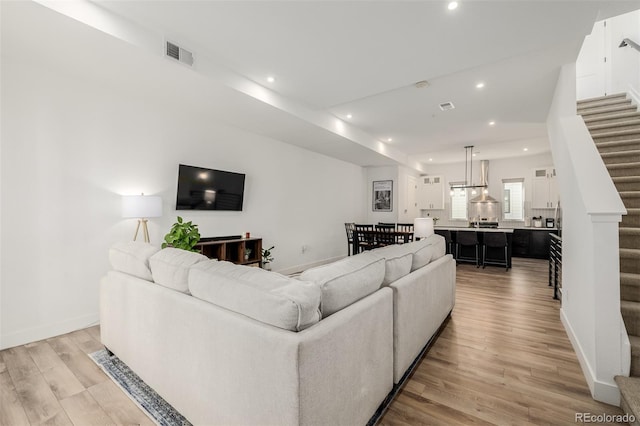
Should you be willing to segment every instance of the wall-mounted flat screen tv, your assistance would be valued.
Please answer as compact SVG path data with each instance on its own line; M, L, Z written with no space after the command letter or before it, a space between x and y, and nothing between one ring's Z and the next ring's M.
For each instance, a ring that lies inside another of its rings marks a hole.
M244 190L245 174L196 167L180 164L179 168L176 206L176 210L215 210L242 211Z

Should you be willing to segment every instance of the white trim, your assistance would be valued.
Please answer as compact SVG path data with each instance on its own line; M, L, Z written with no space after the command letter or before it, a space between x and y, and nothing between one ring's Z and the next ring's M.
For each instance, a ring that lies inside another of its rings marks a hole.
M565 313L564 309L560 309L560 313L561 321L565 329L578 359L592 396L595 400L607 403L612 405L619 406L620 402L620 393L618 388L613 380L609 383L598 380L592 369L575 333Z
M18 346L37 341L68 333L74 331L86 328L99 323L99 315L98 312L70 319L54 324L50 324L42 326L29 328L6 335L0 336L0 350Z
M636 106L640 106L640 93L630 84L629 83L628 90L628 94L632 101Z

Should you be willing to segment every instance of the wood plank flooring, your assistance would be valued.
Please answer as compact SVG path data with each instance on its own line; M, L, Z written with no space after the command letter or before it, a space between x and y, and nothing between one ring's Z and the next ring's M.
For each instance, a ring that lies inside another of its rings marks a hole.
M575 412L622 414L619 408L596 402L591 397L574 352L559 319L559 303L551 298L553 292L547 285L547 262L538 260L514 259L514 268L508 272L495 266L477 270L473 265L458 265L456 307L446 327L380 421L380 425L527 424L575 424ZM101 348L98 326L0 352L0 425L13 426L49 424L74 425L153 425L140 409L85 355Z
M552 290L548 285L548 262L540 260L513 258L513 269L507 272L501 267L488 267L483 270L471 265L458 265L457 271L456 305L449 322L378 424L388 426L394 425L511 424L548 424L552 425L575 424L575 413L622 414L620 408L593 401L574 351L559 318L559 302L552 299Z

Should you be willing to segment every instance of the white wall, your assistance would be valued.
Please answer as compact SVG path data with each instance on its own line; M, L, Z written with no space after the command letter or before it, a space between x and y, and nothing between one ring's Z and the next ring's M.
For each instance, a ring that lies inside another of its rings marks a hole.
M563 208L562 281L563 285L561 318L580 362L594 399L616 405L619 403L619 393L614 380L614 375L629 375L630 349L620 311L618 222L626 211L581 117L576 116L576 105L575 64L563 66L556 88L547 123Z
M346 255L346 239L343 222L365 220L364 206L370 193L370 182L363 168L217 123L205 110L195 115L189 105L106 86L89 76L72 76L33 56L28 63L2 56L1 229L1 311L0 348L14 346L86 326L98 320L98 282L108 269L107 250L113 242L132 239L136 221L120 217L121 195L141 193L163 196L164 217L150 220L151 243L159 244L178 214L174 209L178 163L247 173L244 212L178 212L184 217L197 223L203 236L239 234L246 231L263 238L266 245L275 245L273 267L277 270L291 270L313 263ZM300 247L309 247L303 255Z
M586 37L576 63L577 83L577 99L583 99L611 94L635 91L636 97L640 96L640 53L629 46L622 48L618 47L624 38L628 38L640 44L640 10L632 12L595 23L591 34ZM603 61L606 56L607 62Z
M532 169L540 167L553 166L551 153L536 155L532 155L489 161L489 180L488 185L489 195L499 200L502 196L502 179L513 178L525 178L525 216L533 216L554 217L553 209L534 210L530 208L532 192ZM463 182L465 175L465 166L464 162L457 163L428 165L425 171L430 175L444 175L445 187L445 210L421 210L421 216L439 217L437 225L460 225L460 221L450 221L450 199L448 190L450 182ZM473 160L473 184L480 184L480 160ZM520 226L524 222L518 222Z

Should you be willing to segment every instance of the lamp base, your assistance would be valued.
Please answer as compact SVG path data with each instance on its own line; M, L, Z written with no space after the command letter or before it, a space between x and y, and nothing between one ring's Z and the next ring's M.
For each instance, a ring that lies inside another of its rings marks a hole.
M142 223L143 237L144 235L144 242L149 243L150 241L147 224L148 220L146 219L138 219L138 222L134 236L133 241L136 241Z

